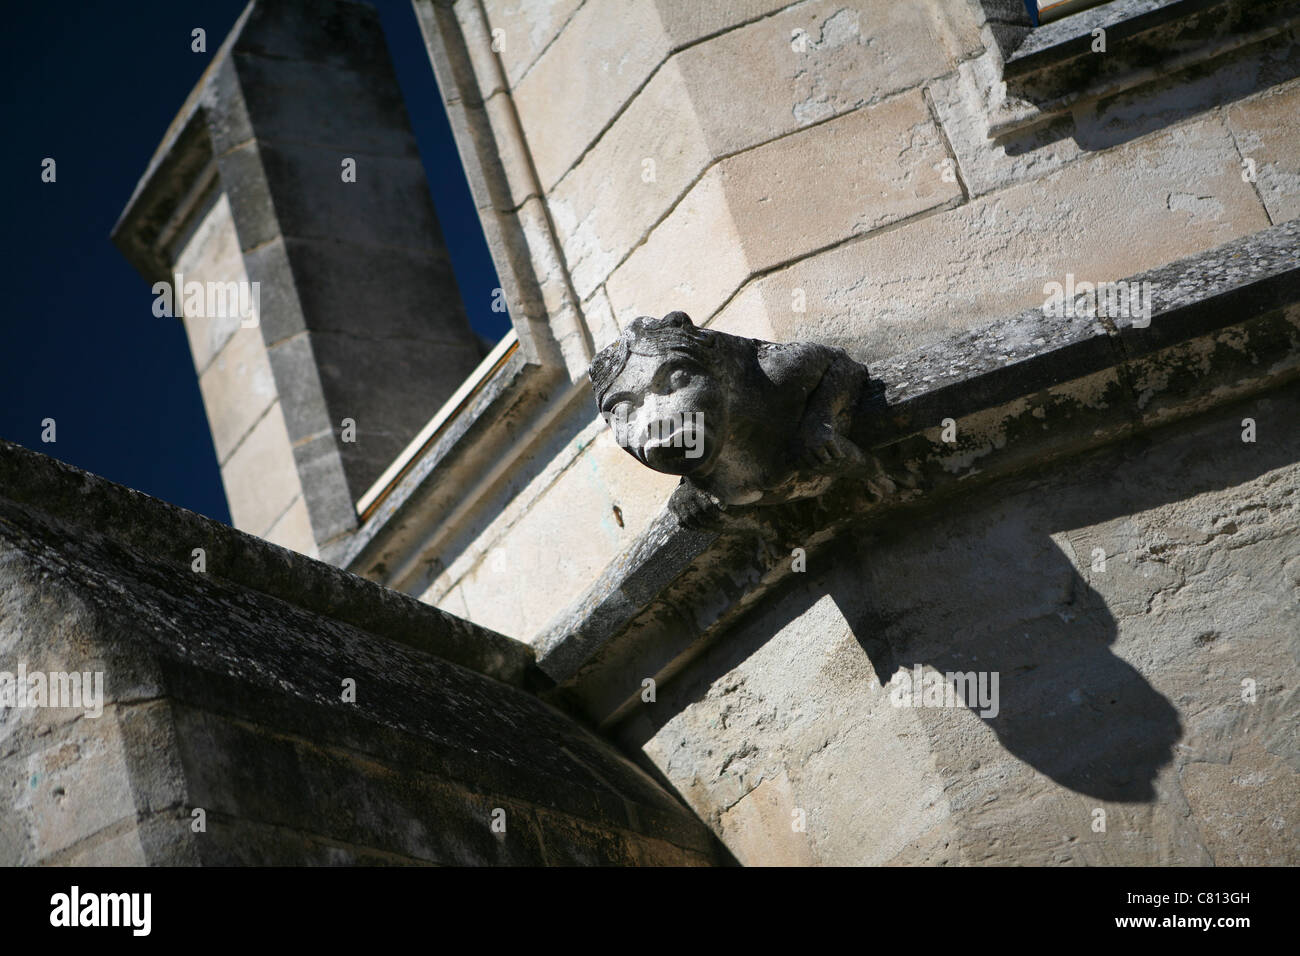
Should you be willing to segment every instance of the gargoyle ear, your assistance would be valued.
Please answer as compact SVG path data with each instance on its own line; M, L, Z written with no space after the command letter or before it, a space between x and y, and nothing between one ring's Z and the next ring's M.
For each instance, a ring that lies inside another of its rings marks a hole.
M664 317L664 322L669 325L680 328L685 327L694 327L691 319L684 311L672 311Z

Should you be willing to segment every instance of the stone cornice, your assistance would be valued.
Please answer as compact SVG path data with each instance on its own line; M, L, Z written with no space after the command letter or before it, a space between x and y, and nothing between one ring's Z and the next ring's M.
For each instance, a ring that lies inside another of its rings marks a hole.
M1150 327L1135 326L1132 319L1052 318L1037 308L871 367L872 374L886 383L875 453L900 489L882 502L861 488L839 486L821 498L739 513L716 531L686 530L666 511L536 643L539 666L558 686L556 695L603 726L618 722L639 699L642 679L653 676L661 686L759 598L791 575L791 551L797 547L810 553L852 527L863 527L908 507L928 507L977 485L1073 455L1284 383L1300 374L1300 221L1292 221L1126 281L1151 283ZM941 441L943 419L954 421L956 441Z

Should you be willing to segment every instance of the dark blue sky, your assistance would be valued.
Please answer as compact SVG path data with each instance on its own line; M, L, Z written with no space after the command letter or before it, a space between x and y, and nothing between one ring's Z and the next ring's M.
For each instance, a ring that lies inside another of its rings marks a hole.
M232 0L83 2L16 4L7 7L0 42L5 147L1 153L5 224L3 317L0 324L0 436L218 520L229 521L217 463L182 322L153 317L150 288L110 243L109 234L162 135L246 4ZM470 320L478 332L494 339L506 331L505 319L489 310L496 279L409 0L376 0ZM49 185L40 179L42 158L57 160L57 181ZM192 28L207 30L207 54L190 51ZM41 442L41 420L55 418L57 442Z

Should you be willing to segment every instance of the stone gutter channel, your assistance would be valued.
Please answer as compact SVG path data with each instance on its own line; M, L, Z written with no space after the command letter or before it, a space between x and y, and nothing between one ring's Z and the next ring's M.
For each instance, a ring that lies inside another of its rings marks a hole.
M604 727L614 726L635 707L647 676L661 687L752 606L792 575L792 550L802 547L808 555L850 529L860 530L909 508L930 508L978 485L1093 449L1284 384L1300 375L1300 219L1125 280L1150 291L1150 318L1050 316L1040 307L874 365L870 373L886 384L873 451L898 489L882 499L846 479L821 498L729 515L718 530L684 529L666 510L534 644L539 667L557 685L547 696Z

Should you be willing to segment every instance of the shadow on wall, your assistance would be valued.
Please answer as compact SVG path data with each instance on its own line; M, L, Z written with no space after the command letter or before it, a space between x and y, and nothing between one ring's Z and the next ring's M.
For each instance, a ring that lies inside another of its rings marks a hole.
M1112 525L1107 580L1115 613L1052 538L1052 533L1084 529L1249 481L1297 460L1296 437L1240 444L1240 418L1274 407L1273 421L1290 413L1266 397L1181 426L1173 426L947 502L929 501L924 512L895 513L886 524L809 558L809 566L694 663L679 688L661 696L651 722L630 733L643 741L704 696L724 677L733 684L749 660L788 626L796 642L819 624L813 606L829 594L883 686L919 665L942 674L980 672L999 674L998 711L981 718L1011 755L1073 792L1112 802L1154 803L1156 778L1184 734L1179 711L1112 647L1118 635L1117 612L1126 619L1126 653L1165 669L1176 652L1147 601L1160 586L1124 557ZM815 687L819 710L842 712L866 688L841 650L812 677L790 674L791 697L761 704L798 711ZM960 770L962 740L950 718L932 710L921 722L938 765ZM792 752L782 759L798 764L808 755ZM1183 695L1196 705L1195 684ZM1079 554L1080 565L1087 568L1091 554Z
M936 589L935 599L961 605L963 594L984 594L979 603L999 605L1001 614L987 606L972 610L969 626L954 628L950 641L938 642L901 618L885 622L860 589L838 576L830 592L872 663L882 686L923 664L943 675L970 673L997 675L995 706L987 709L970 697L969 704L1010 753L1069 790L1113 802L1149 802L1155 799L1154 781L1183 733L1176 709L1134 667L1111 651L1119 627L1100 595L1090 587L1055 543L1010 520L997 529L993 562L955 562L931 579Z

